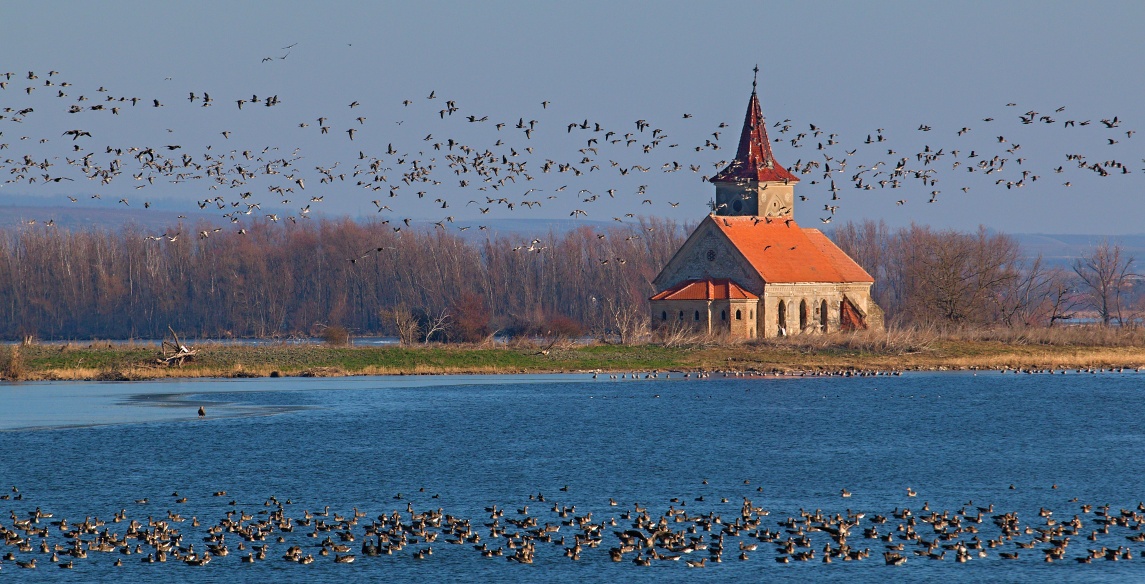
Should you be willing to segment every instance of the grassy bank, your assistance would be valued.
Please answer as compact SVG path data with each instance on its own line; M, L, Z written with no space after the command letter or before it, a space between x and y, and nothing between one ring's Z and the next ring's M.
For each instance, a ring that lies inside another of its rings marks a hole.
M601 344L542 347L527 344L502 346L333 347L302 345L241 346L227 345L198 345L194 360L180 367L157 366L158 347L149 345L69 344L34 344L0 349L0 377L9 380L134 380L174 377L315 376L406 374L512 373L735 370L765 372L1038 368L1145 367L1145 343L1124 334L1095 333L1085 337L1046 337L1031 333L978 335L894 332L874 334L816 336L750 343L693 342L670 346L647 344L626 346Z

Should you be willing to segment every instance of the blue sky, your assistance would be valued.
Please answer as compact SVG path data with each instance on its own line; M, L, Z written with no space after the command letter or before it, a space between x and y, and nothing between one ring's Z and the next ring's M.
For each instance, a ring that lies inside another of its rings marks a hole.
M87 180L72 166L74 181L3 184L0 195L33 195L54 202L112 206L122 197L135 207L145 200L159 207L197 209L195 201L251 191L264 207L297 214L315 195L314 211L328 214L460 221L487 218L566 219L577 209L600 221L630 213L693 220L703 215L715 189L700 179L733 154L751 87L751 68L760 65L759 92L779 162L847 160L847 168L824 180L822 167L802 176L795 218L805 226L870 218L900 226L914 222L966 230L985 225L1009 232L1122 234L1144 232L1145 135L1126 134L1141 126L1144 3L1083 4L1058 2L575 2L274 3L0 2L0 72L15 73L0 95L0 105L35 109L19 122L0 118L0 157L60 160L48 173L64 173L75 146L100 153L105 146L181 147L175 155L269 150L292 159L308 188L278 201L264 176L232 189L156 179L140 190L130 163L111 184ZM465 188L432 145L449 139L526 163L532 179L481 191L474 180ZM393 197L341 179L321 185L319 167L350 175L363 156L382 159L390 185L413 160L434 164L434 184L402 186ZM164 107L127 106L119 117L100 112L66 113L81 93L93 101L107 95L159 99ZM876 176L906 157L909 170L928 171L935 184L915 179L880 186ZM566 128L584 120L638 139L632 146L600 144L604 132ZM235 99L278 95L279 106L238 108ZM969 173L967 167L995 156L1006 159L1001 171ZM575 165L583 174L540 171L545 160ZM45 82L52 70L72 86L23 88ZM1106 163L1107 177L1066 158L1079 153L1087 165ZM190 92L212 95L212 108L186 100ZM927 147L944 155L927 165L916 158ZM854 174L883 162L862 176L871 189L855 188ZM644 153L654 127L668 136ZM512 125L537 119L530 138ZM71 140L63 131L88 130L94 136ZM514 208L485 202L489 196L517 202ZM446 99L455 101L457 112L441 118ZM701 148L714 131L721 150ZM651 128L640 134L634 121L647 119ZM882 128L885 142L864 143ZM1019 117L1033 110L1035 122L1023 125ZM842 188L831 202L830 179ZM836 144L816 149L833 132ZM618 167L649 168L620 175ZM320 116L331 132L319 133ZM1066 119L1090 125L1065 127ZM1114 129L1099 122L1118 118Z

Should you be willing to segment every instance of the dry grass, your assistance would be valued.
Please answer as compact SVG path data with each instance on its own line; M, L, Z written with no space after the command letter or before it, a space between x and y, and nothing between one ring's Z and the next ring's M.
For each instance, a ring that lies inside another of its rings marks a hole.
M420 345L413 347L339 347L304 345L235 346L198 345L196 360L181 367L156 366L157 347L97 344L87 346L34 344L21 347L0 347L0 378L14 380L142 380L163 378L301 376L542 373L587 371L720 370L783 372L861 370L905 370L1126 367L1136 368L1145 365L1145 335L1136 330L1110 330L1099 327L1065 327L1058 329L1026 329L941 331L933 329L897 329L884 332L854 332L747 341L703 337L675 338L668 344L615 345L517 341L509 345Z
M1095 347L1145 347L1145 329L1135 328L1115 328L1096 326L1082 326L1011 328L973 329L951 331L945 336L952 340L991 341L1023 345L1041 345Z
M1027 369L1113 367L1140 367L1145 365L1145 335L1135 330L1112 330L1101 327L1062 327L1051 329L956 330L946 331L930 328L894 329L878 332L865 331L746 341L710 341L693 346L701 363L706 367L784 372L797 371L994 369Z
M0 347L0 379L12 381L18 381L24 378L26 374L24 363L19 346L10 346L8 347Z
M885 331L876 332L868 331L842 332L826 335L805 335L759 340L752 342L755 346L818 351L842 350L894 355L903 355L924 352L931 348L933 344L944 337L938 332L932 329L892 329Z

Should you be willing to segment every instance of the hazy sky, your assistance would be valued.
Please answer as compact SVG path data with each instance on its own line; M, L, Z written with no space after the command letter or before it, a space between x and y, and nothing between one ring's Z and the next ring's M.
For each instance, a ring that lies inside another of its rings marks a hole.
M779 163L818 162L797 187L796 219L804 226L820 226L835 205L834 223L867 218L967 229L982 225L1009 232L1124 234L1144 232L1145 138L1140 105L1145 94L1145 2L1070 3L1038 2L263 2L0 2L0 72L14 73L0 96L0 132L2 175L8 181L25 156L56 161L46 174L78 180L8 182L0 195L34 195L62 204L115 206L124 197L130 205L196 209L195 202L218 196L285 209L401 219L569 218L577 209L600 221L630 213L695 220L704 214L715 188L700 179L733 155L751 88L752 66L760 65L759 93ZM139 164L125 151L121 174L108 184L83 178L75 146L106 164L105 146L155 148L174 157L248 151L290 159L306 188L284 196L268 191L282 176L253 178L242 185L209 190L208 181L132 180ZM494 190L471 174L455 174L445 158L448 139L526 166L525 175ZM116 116L104 111L67 112L75 104L88 108L109 96L142 98ZM353 173L375 158L387 180L358 185ZM415 160L435 182L402 184L401 177ZM237 106L236 100L273 95L280 104ZM908 174L895 189L889 173L904 157ZM187 100L190 93L210 93L212 107ZM317 166L344 177L323 185ZM74 140L62 132L75 129L92 133ZM535 120L530 136L514 125ZM664 136L646 152L655 128ZM928 164L916 155L942 153ZM457 110L442 118L447 99ZM591 129L566 128L588 120ZM582 172L558 172L565 163ZM824 180L825 163L837 171ZM840 189L832 202L831 179ZM516 204L488 203L486 196Z

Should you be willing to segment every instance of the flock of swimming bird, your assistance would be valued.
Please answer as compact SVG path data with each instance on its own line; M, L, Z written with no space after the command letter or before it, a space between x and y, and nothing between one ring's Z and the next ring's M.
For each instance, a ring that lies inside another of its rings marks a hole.
M698 569L731 560L742 562L762 557L781 564L796 562L860 562L880 553L887 565L899 566L913 559L924 561L1020 560L1094 562L1133 560L1133 544L1145 543L1145 502L1129 509L1083 503L1074 498L1056 510L1042 506L1034 518L1023 521L1018 513L968 501L956 510L932 509L927 501L878 513L848 508L841 512L803 510L777 518L747 497L674 497L654 505L608 499L589 512L567 501L568 485L555 500L532 494L518 506L489 505L477 518L449 513L435 503L439 496L393 495L394 508L374 516L355 507L339 514L324 504L319 511L271 496L253 506L233 501L209 506L222 514L211 522L187 511L198 501L228 496L225 490L190 497L177 492L153 502L150 497L134 500L135 514L121 509L107 521L94 516L68 519L28 502L17 486L0 498L10 504L8 525L0 524L4 553L0 565L32 570L39 567L82 568L84 563L105 562L121 568L128 562L203 567L215 562L310 564L320 561L345 564L387 556L430 562L437 553L531 564L538 558L623 562L644 566L674 563ZM763 489L744 479L742 488L761 496ZM904 502L917 501L918 492L906 486ZM854 494L843 487L838 495L849 504ZM426 509L415 508L413 498L425 499ZM710 491L705 480L699 490Z
M127 207L151 207L149 192L166 197L183 183L202 194L197 207L219 213L218 221L245 235L249 221L296 222L306 219L326 201L356 190L364 194L395 232L417 225L438 229L469 229L467 225L454 225L458 216L483 218L494 210L519 212L554 205L572 208L569 217L598 217L592 206L607 201L613 221L624 222L645 209L654 214L657 204L681 205L650 192L647 184L624 187L641 174L689 172L705 180L726 164L726 139L739 140L739 124L720 123L704 136L687 113L668 125L637 119L629 126L612 126L585 118L554 120L555 108L548 100L512 119L494 120L487 114L466 110L460 101L431 91L390 106L361 98L291 121L300 142L341 139L354 143L355 159L314 163L297 147L266 146L229 148L229 143L253 144L261 138L220 127L215 143L193 146L176 138L186 130L142 128L141 109L171 113L159 119L176 127L194 115L202 126L217 121L210 112L229 107L234 115L257 116L257 109L279 108L290 99L276 95L219 95L192 89L178 103L118 94L104 87L79 89L54 72L0 73L0 95L6 105L0 113L0 150L25 149L0 160L5 185L52 185L54 192L73 182L71 200L107 198ZM1030 164L1000 121L991 116L912 152L897 152L882 127L849 148L841 137L813 123L804 127L788 119L769 125L776 141L791 149L815 149L816 154L790 162L791 172L809 179L801 194L829 195L821 222L830 222L841 205L842 184L863 191L904 188L904 192L928 192L928 202L937 202L941 193L940 169L989 175L996 186L1014 190L1074 168L1103 177L1133 173L1132 168L1105 149L1095 156L1071 151L1058 162ZM1095 120L1069 117L1063 106L1047 113L1008 104L1021 126L1044 125L1075 133L1090 125L1104 132L1096 143L1112 149L1135 135L1117 115ZM132 126L135 141L143 131L154 130L151 143L117 144L90 127L94 115L104 127L110 118ZM419 144L399 146L386 137L407 121L428 125L452 122L450 135L426 131ZM567 152L537 152L534 137L548 130L575 142ZM415 223L407 213L431 200L441 219ZM37 117L46 117L45 126L67 119L71 128L57 135L36 135ZM177 240L182 231L149 235L156 242ZM676 134L705 137L689 145L671 137ZM984 142L971 141L973 135L984 132L997 136ZM203 240L224 228L197 229ZM922 123L917 130L929 137L934 128ZM914 197L903 196L894 202L902 206Z
M675 372L678 379L736 378L796 377L861 377L902 376L905 371L898 369L839 369L837 370L762 371L756 370L727 370L683 372ZM1106 369L1093 367L1073 369L1056 367L1048 368L1007 368L998 370L1000 374L1047 374L1051 375L1082 374L1124 373L1128 371L1138 373L1145 371L1145 367L1130 368L1120 367ZM592 374L593 380L601 379L604 374L610 380L660 379L662 374L664 379L672 379L673 372L638 372L604 373L597 371Z

